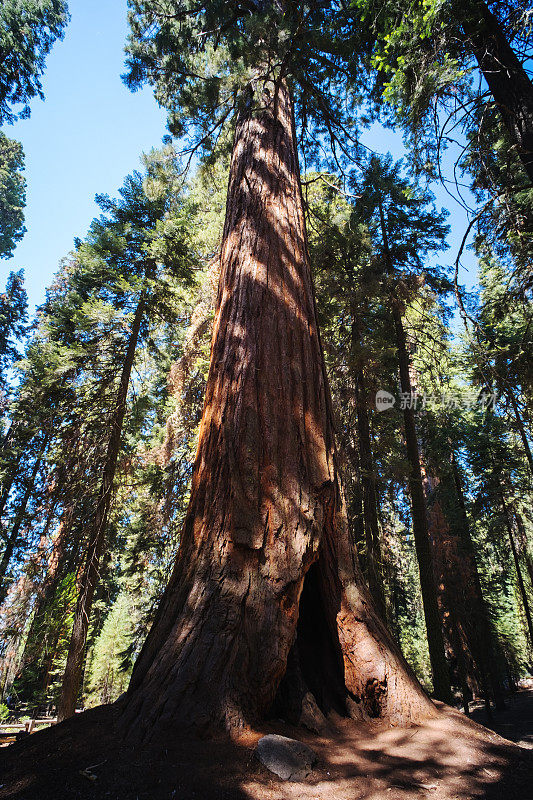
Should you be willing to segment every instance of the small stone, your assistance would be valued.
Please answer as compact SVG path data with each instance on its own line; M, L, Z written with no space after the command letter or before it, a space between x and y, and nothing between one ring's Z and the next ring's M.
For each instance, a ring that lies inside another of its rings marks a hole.
M256 754L259 760L264 766L284 781L301 781L309 776L318 759L313 750L300 741L274 734L270 734L261 738L257 743Z

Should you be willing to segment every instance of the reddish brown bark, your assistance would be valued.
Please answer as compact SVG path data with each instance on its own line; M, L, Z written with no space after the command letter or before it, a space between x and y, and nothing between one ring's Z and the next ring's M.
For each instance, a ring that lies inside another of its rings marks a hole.
M149 737L154 729L177 726L208 730L251 725L270 712L291 651L301 693L310 688L323 712L333 705L355 714L359 709L401 724L435 712L433 707L408 669L375 611L353 567L337 469L329 399L309 266L290 96L283 82L273 98L264 93L262 109L253 113L251 103L237 125L231 168L209 376L192 481L191 498L175 568L152 627L136 665L125 703L123 723L133 736Z

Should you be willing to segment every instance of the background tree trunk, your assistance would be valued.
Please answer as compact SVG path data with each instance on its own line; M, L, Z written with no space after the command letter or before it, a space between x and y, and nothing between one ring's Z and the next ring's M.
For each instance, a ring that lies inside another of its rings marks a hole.
M445 702L451 702L451 689L442 628L438 606L436 582L433 567L426 506L422 477L414 411L408 400L403 411L407 454L409 465L409 491L411 498L413 532L420 577L420 582L435 696ZM401 391L409 398L413 396L409 370L410 365L405 333L397 300L392 297L392 309L398 355Z
M0 561L0 605L3 603L7 595L8 589L6 578L7 571L16 546L21 527L26 513L26 509L33 492L35 483L49 439L47 433L43 438L40 449L38 453L23 497L17 511L12 528L6 540L5 548Z
M532 184L533 182L533 85L517 56L509 44L499 22L484 2L474 2L463 21L463 29L469 40L472 52L486 81L503 120L504 124L516 146L516 151Z
M480 677L481 684L485 691L489 687L497 709L501 710L505 707L503 690L497 666L501 656L483 592L475 555L475 547L471 535L464 496L462 478L453 447L450 460L459 514L456 521L461 545L461 560L464 578L460 587L464 596L463 605L464 610L463 623L469 632L469 639Z
M363 491L364 523L368 563L368 576L369 588L377 609L382 619L386 622L386 608L383 584L382 565L382 558L377 507L376 478L374 470L368 408L368 400L363 370L359 369L356 376L356 398L359 453L361 480Z
M139 300L133 320L119 386L115 408L111 423L111 430L97 503L89 541L85 564L81 579L80 593L74 619L74 623L58 707L58 722L74 714L82 678L85 647L93 599L99 573L100 560L104 548L107 523L126 407L128 386L135 356L140 329L146 306L146 298L143 291Z
M298 663L293 699L303 707L307 686L324 713L334 707L348 713L382 716L400 724L434 712L434 708L415 680L375 612L352 564L345 513L337 473L332 418L308 260L291 99L285 83L280 80L271 97L265 88L260 112L253 111L251 98L238 123L231 166L210 368L192 482L190 503L175 569L133 673L121 722L133 737L149 738L154 728L230 729L252 724L270 712L289 659Z
M516 571L519 589L526 619L530 642L530 649L533 654L533 620L528 597L522 573L522 569L516 546L512 525L512 520L508 506L504 496L503 491L500 491L500 502L508 535Z

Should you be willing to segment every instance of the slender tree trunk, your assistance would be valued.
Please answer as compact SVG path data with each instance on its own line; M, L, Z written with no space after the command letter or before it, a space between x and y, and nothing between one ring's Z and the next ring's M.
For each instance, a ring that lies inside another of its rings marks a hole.
M517 153L531 182L533 183L533 84L507 40L499 22L482 0L478 0L467 7L468 11L463 18L463 29L468 39L469 44L501 115L503 122L515 145Z
M367 567L369 587L377 609L383 620L386 620L386 608L383 585L382 558L377 507L376 479L373 460L368 411L368 400L363 370L361 368L356 375L356 401L360 470L363 493L364 525L368 563Z
M27 506L33 492L35 483L49 439L48 433L43 438L39 452L37 456L22 500L18 508L11 531L7 539L5 547L0 563L0 605L5 601L8 589L6 581L6 575L17 541L26 511Z
M352 564L346 519L338 477L331 411L308 260L291 99L284 81L279 82L272 97L265 90L260 111L254 111L250 100L237 125L230 175L210 369L192 481L190 502L175 568L134 671L123 709L122 724L132 738L150 738L154 730L194 729L206 732L255 724L290 693L303 717L311 694L323 713L334 708L346 714L369 714L400 723L434 713L433 706L419 687L374 609ZM299 677L292 688L279 685L289 672Z
M528 597L523 578L522 571L514 537L510 512L504 496L503 492L500 492L500 501L503 512L516 570L519 589L526 618L529 635L531 649L533 653L533 622Z
M514 505L513 510L513 514L516 522L519 535L521 548L527 568L531 586L533 589L533 559L530 550L526 530L522 516Z
M71 567L71 559L67 553L67 545L70 537L72 520L74 509L73 505L69 505L64 512L55 537L53 541L46 574L37 594L31 625L26 641L19 671L19 676L24 680L25 694L29 700L34 691L38 691L48 684L47 672L49 667L49 658L51 653L55 652L57 641L61 631L61 624L54 624L51 633L45 622L48 611L56 596L61 581ZM26 673L32 676L31 686L24 679Z
M533 475L533 457L530 446L528 437L525 428L513 390L507 390L507 396L510 401L514 414L517 427L523 444L524 450L529 466L532 477Z
M0 518L3 516L9 497L10 492L16 477L16 473L14 470L3 484L2 493L0 497ZM17 466L18 468L18 461Z
M501 710L505 707L503 691L497 668L498 649L482 589L481 582L475 556L475 549L471 536L461 476L455 453L452 447L451 454L452 473L460 515L458 528L464 554L462 559L466 572L463 589L466 595L465 605L466 605L465 623L468 627L472 651L479 671L482 687L486 695L489 686L497 709Z
M60 698L58 705L58 722L73 715L82 679L85 647L92 605L99 572L100 559L104 548L108 517L126 407L128 388L141 326L146 304L146 299L144 291L140 298L135 312L122 371L113 417L111 423L112 427L108 445L94 518L90 532L84 569L81 578L81 584Z
M446 703L451 699L450 681L446 659L443 635L438 607L436 583L433 568L427 516L419 454L414 411L407 402L403 411L407 454L410 467L409 488L411 499L413 532L419 568L421 589L435 696ZM413 395L409 371L409 357L406 344L406 339L399 307L394 300L393 305L393 314L399 365L401 390L409 398Z
M407 456L410 469L408 481L412 508L412 521L419 572L422 598L435 697L445 702L451 702L452 698L449 674L437 597L437 589L433 567L427 515L414 411L408 399L403 410ZM392 314L398 358L401 391L409 400L413 395L410 374L410 360L400 306L396 297L391 293ZM391 278L394 274L394 266L390 253L387 230L381 202L379 206L380 219L387 273Z

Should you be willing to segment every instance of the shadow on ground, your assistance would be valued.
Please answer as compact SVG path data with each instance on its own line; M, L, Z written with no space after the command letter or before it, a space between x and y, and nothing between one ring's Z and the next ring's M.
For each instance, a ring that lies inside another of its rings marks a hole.
M518 744L522 747L527 747L533 749L533 690L519 690L511 695L506 699L506 707L504 711L498 712L493 712L492 719L489 719L482 703L471 711L471 718L478 723L487 727L504 737Z
M2 800L199 800L409 800L428 798L435 800L533 800L533 751L504 740L495 732L482 728L456 711L448 710L421 726L401 729L337 719L326 733L317 736L279 723L242 736L239 741L180 738L176 731L169 731L147 747L128 748L114 734L116 707L100 707L0 751L3 760L0 793ZM315 750L320 760L316 769L304 783L283 783L259 764L253 753L260 734L276 731L303 740ZM506 730L507 736L530 737L532 732L530 715L533 699L531 692L511 701L504 720L495 720L500 727L511 725L511 713L521 720L519 729Z

